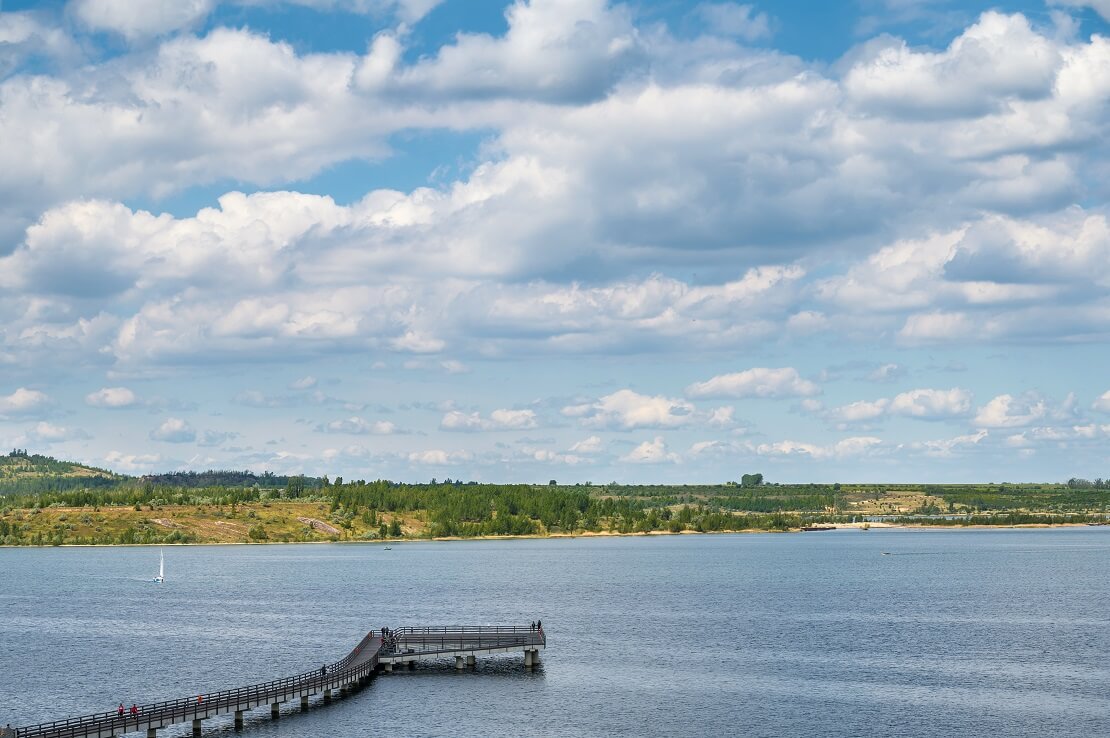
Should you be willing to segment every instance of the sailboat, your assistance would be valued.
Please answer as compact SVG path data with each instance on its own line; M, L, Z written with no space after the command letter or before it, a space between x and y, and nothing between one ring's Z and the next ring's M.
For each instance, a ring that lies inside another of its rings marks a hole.
M164 553L162 549L160 549L160 560L159 573L157 577L153 579L154 582L159 583L164 583Z

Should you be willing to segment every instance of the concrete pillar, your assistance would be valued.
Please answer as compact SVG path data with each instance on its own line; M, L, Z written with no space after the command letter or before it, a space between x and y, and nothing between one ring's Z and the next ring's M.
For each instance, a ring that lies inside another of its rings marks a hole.
M152 727L147 729L147 738L156 738L157 734L157 729Z
M472 666L470 667L476 666L476 656L472 654L466 657L466 662L467 666Z
M202 720L198 718L194 718L192 722L192 734L194 738L198 738L201 734L202 727Z
M234 727L237 729L243 729L243 710L237 710L234 714Z
M527 667L533 667L533 652L529 649L524 651L524 665Z
M280 713L280 704L275 702L271 704L271 717L275 719L279 717Z
M416 666L416 664L415 660L413 660L408 662L408 666L409 670L415 670Z
M455 668L458 670L462 670L464 667L464 660L463 656L455 656Z
M539 649L532 649L532 661L534 666L539 665L540 661L540 653Z
M332 698L332 689L324 689L324 702L330 702Z
M386 673L392 673L393 669L393 665L392 662L386 662L384 665L384 669Z
M302 695L300 698L300 708L303 710L307 710L309 707L309 695Z

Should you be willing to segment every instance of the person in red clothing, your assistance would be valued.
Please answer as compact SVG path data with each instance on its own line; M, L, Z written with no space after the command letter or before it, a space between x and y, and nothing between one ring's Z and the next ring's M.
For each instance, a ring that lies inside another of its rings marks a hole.
M132 716L137 716L139 712L137 705L133 703L130 709L130 712Z
M123 703L121 702L118 707L117 712L118 717L122 718L123 717L125 713L125 709Z

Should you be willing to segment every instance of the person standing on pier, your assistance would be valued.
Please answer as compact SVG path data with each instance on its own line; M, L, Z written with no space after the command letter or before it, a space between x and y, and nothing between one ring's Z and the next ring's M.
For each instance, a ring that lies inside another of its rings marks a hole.
M120 719L123 717L125 713L125 709L123 703L121 702L118 707L117 710L117 715Z

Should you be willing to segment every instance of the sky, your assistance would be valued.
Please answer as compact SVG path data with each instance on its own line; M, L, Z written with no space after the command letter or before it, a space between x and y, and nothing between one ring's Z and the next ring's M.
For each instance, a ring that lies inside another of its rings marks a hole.
M217 468L406 481L717 483L760 472L771 482L961 482L1052 481L1110 475L1110 0L873 0L762 2L554 0L4 0L0 6L0 444L132 474Z

